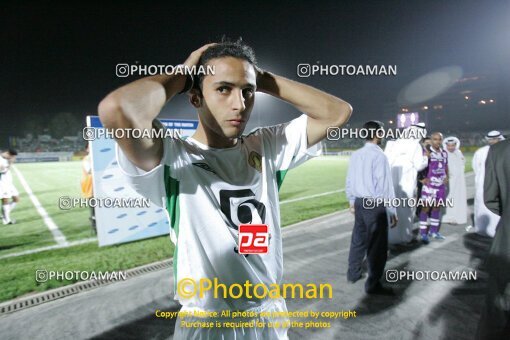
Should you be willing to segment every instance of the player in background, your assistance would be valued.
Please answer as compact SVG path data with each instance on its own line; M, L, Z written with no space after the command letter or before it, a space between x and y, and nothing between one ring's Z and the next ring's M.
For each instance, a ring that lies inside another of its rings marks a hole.
M199 124L193 136L183 139L177 137L148 139L117 139L117 157L120 167L135 190L158 205L165 207L169 215L171 240L175 243L174 264L174 285L184 278L217 280L226 286L245 283L269 285L282 283L283 263L278 191L287 171L320 153L320 141L325 138L328 127L340 127L348 121L352 110L351 106L343 100L314 88L285 78L258 68L253 50L239 40L206 45L192 53L184 63L187 68L206 65L214 67L214 74L200 75L194 78L178 74L147 77L128 84L110 93L99 105L99 115L104 127L113 129L132 128L148 129L161 128L161 123L155 119L165 104L177 94L189 92L189 101L198 113ZM231 310L261 312L286 312L285 299L257 298L244 294L238 298L215 296L208 290L203 297L194 296L186 297L176 291L175 298L183 305L182 311L214 311ZM263 92L288 103L304 114L287 123L257 129L246 135L242 135L255 102L256 92ZM267 325L261 328L185 328L176 323L174 339L287 339L287 328L268 328L269 318L258 318ZM238 228L240 224L267 224L271 236L267 253L246 256L238 253ZM191 322L208 320L191 318Z
M4 225L10 224L14 224L15 220L11 218L11 214L14 209L19 201L19 194L13 183L12 175L10 171L11 165L15 162L17 154L17 150L10 149L3 152L0 156L0 193L2 200L2 220ZM10 198L13 201L9 202Z
M442 147L443 137L441 133L436 132L431 135L431 145L426 148L426 154L429 160L426 175L421 181L423 185L422 187L421 196L422 201L426 202L426 206L422 207L420 214L420 234L423 244L429 244L429 236L440 240L444 240L444 236L439 233L441 216L441 202L445 202L446 196L446 186L448 182L448 167L447 153ZM427 219L430 217L430 232Z

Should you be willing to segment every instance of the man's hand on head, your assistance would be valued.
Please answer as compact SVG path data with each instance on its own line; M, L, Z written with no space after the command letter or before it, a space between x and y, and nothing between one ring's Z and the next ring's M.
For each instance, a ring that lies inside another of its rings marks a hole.
M208 48L217 44L218 43L210 43L205 45L204 45L191 53L183 64L186 66L190 67L190 68L197 65L204 51L208 49Z
M259 67L254 65L254 67L256 74L257 91L260 92L268 94L277 94L277 88L274 77L271 73L267 71L262 69Z

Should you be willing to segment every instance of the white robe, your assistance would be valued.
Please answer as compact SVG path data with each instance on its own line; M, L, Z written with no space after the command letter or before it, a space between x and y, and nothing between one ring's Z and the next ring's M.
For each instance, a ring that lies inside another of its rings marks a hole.
M390 165L396 198L403 198L407 199L416 197L417 181L417 173L426 167L428 163L427 157L423 155L423 151L418 139L400 139L391 143L385 150ZM413 238L415 207L401 207L396 208L398 223L396 227L389 229L388 240L390 244L406 243L411 241Z
M489 210L484 203L483 191L485 172L485 163L490 146L486 145L475 152L472 162L472 166L475 174L475 189L474 212L474 223L475 231L480 234L492 237L494 237L497 225L499 221L500 217Z
M453 207L446 207L445 212L442 218L442 223L467 224L467 199L465 175L464 173L465 167L465 159L461 151L457 148L454 152L447 151L448 155L448 192L447 201L451 199L453 200Z

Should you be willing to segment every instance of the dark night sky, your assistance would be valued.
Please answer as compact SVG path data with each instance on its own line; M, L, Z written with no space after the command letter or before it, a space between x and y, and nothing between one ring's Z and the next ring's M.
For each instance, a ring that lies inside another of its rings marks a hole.
M224 34L234 38L240 36L255 49L260 65L278 74L297 80L296 66L300 63L347 64L397 64L398 77L357 77L337 76L304 78L304 82L332 93L350 102L354 108L353 121L378 117L384 103L394 100L402 87L426 72L446 65L460 65L466 73L490 72L508 72L508 67L502 65L510 59L510 14L508 2L500 1L383 1L279 2L263 5L258 2L217 2L210 4L175 5L166 1L159 3L132 3L68 5L42 5L37 3L22 5L18 2L3 5L0 18L2 60L0 81L1 145L7 135L15 135L29 115L40 115L48 118L59 112L71 112L80 117L95 113L98 102L111 90L136 78L116 78L115 67L116 63L179 64L195 49L208 42L215 41ZM252 126L286 121L296 115L296 111L287 105L265 100L256 104ZM195 118L192 108L180 98L165 107L161 117Z

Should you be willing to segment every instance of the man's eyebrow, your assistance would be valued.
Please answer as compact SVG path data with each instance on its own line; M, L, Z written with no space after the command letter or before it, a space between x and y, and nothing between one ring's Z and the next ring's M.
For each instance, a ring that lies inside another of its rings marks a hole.
M231 82L225 81L219 81L212 83L215 85L220 85L227 86L236 87L236 84ZM245 88L255 88L255 85L250 83L246 83L246 84L240 86L240 87Z

